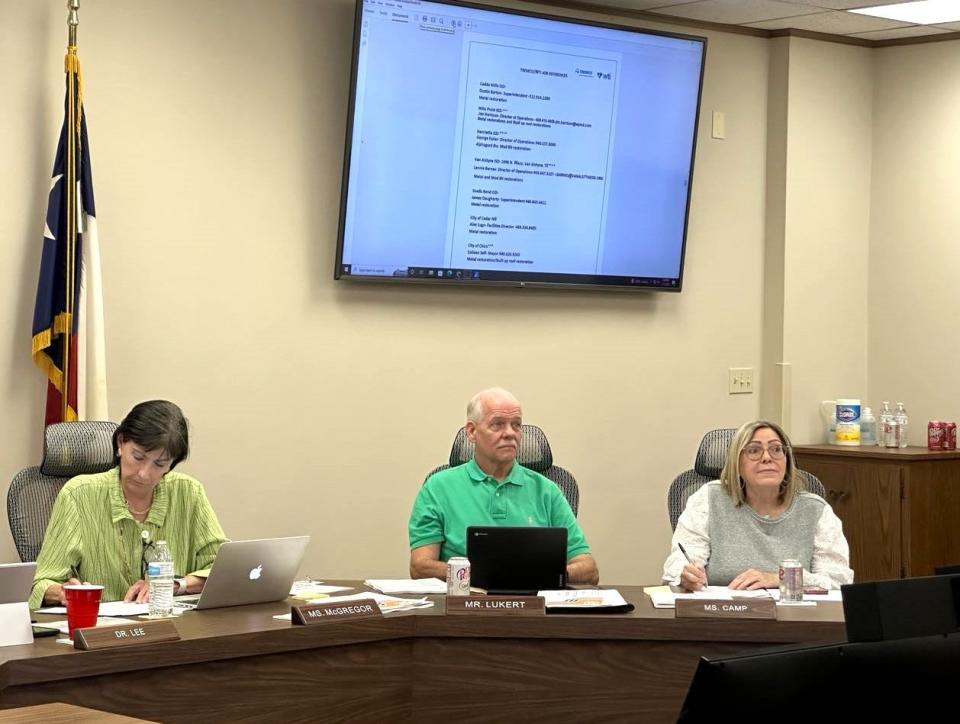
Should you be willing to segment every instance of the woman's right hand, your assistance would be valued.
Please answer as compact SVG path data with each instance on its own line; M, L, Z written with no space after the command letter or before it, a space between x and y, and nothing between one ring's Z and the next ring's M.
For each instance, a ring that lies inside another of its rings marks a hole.
M706 586L707 582L706 574L704 566L697 564L687 563L682 570L680 580L680 585L685 589L689 591L697 591Z
M47 605L55 605L66 606L66 600L63 585L74 585L82 583L78 578L70 578L63 584L51 584L46 591L43 598L43 603Z

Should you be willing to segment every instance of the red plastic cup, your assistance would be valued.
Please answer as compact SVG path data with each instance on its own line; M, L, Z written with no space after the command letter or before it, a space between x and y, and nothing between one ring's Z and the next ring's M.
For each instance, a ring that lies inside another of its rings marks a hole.
M66 600L68 631L69 639L73 639L75 629L95 626L98 617L99 605L104 587L99 585L85 583L83 584L67 584L63 586Z

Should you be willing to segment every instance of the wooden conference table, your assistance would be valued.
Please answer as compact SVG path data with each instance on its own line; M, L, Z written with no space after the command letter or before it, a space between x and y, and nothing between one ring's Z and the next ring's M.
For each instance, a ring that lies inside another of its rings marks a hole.
M289 601L188 613L175 620L181 641L96 651L77 651L48 636L29 645L0 648L0 709L58 701L163 722L214 721L545 721L561 717L566 721L674 721L700 656L727 654L792 643L836 642L846 640L841 604L835 603L779 611L780 620L675 619L673 610L655 610L639 586L617 587L637 608L630 614L526 617L445 615L442 596L434 608L375 619L342 620L304 627L273 619L273 614L289 612Z

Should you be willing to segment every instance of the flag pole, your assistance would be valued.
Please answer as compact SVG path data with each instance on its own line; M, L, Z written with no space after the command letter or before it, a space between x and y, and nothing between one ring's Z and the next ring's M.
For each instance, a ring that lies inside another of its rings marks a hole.
M67 228L66 251L66 279L65 302L66 320L62 348L63 352L62 377L62 421L70 420L70 352L73 341L73 326L76 312L74 305L76 286L76 256L78 212L77 143L79 137L80 115L77 78L79 70L79 61L76 53L79 0L67 0L68 18L68 47L64 62L68 88L67 115L65 122L67 130L67 157L66 214Z

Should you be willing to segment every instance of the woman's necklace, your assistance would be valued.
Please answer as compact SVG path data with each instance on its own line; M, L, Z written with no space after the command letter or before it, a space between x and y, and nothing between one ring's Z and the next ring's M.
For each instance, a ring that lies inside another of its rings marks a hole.
M135 515L144 515L149 512L149 511L152 506L152 499L150 504L146 509L142 510L135 510L132 506L127 500L121 482L121 495L129 511Z

